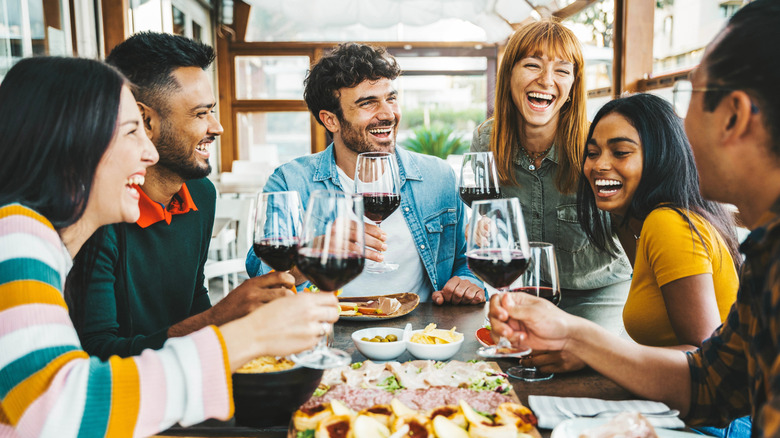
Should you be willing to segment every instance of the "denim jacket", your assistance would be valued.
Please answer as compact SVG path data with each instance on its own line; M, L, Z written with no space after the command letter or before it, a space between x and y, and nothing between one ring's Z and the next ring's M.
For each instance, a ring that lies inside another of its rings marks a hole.
M557 149L554 145L550 152L543 160L540 168L535 171L528 170L529 160L520 152L519 147L514 147L513 165L514 173L519 185L501 187L502 197L517 197L522 205L524 218L529 241L539 241L551 243L555 246L561 285L564 289L574 289L578 290L599 288L631 279L632 270L627 258L622 252L619 257L613 257L609 253L600 251L592 245L578 222L576 194L563 195L557 190L554 181L557 170ZM494 119L489 119L475 130L471 146L471 151L488 151ZM621 248L620 244L616 241L617 248Z
M401 210L413 237L419 255L424 265L433 291L441 290L448 280L455 276L467 279L483 288L483 285L467 267L465 232L466 218L465 205L460 201L454 172L446 162L438 158L408 151L397 146L396 155L398 160L401 183ZM319 153L300 157L277 168L264 186L263 192L284 191L299 191L304 206L313 190L343 190L339 180L333 143L327 149ZM261 262L250 248L246 261L247 272L252 276L261 275L270 271L270 267Z

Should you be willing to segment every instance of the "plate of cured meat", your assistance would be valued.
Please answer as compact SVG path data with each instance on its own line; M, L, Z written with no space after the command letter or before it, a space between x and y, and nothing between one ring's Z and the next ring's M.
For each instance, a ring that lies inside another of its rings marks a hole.
M293 414L287 437L351 436L356 438L398 436L463 438L471 436L506 436L530 438L540 438L535 417L529 409L522 405L503 374L495 363L450 361L446 362L427 361L391 362L381 364L365 361L340 368L326 370L319 390Z
M339 303L340 309L339 316L340 320L366 320L389 319L400 317L412 312L418 305L420 300L418 295L413 293L398 293L378 296L350 297L339 297Z

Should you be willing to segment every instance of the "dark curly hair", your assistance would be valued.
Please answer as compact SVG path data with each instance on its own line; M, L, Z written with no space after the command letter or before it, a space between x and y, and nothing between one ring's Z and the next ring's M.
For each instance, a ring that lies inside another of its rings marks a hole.
M172 75L174 70L181 67L196 67L206 70L213 62L216 56L213 48L205 44L182 36L152 32L141 32L136 34L114 47L106 59L107 63L116 67L134 84L133 90L136 100L150 106L164 118L169 112L167 101L170 94L179 88L179 84Z
M305 87L304 98L311 113L318 122L324 126L318 115L322 109L333 113L342 121L343 114L339 99L340 95L339 90L343 88L352 88L367 80L375 81L384 78L393 80L401 74L401 70L393 56L388 53L384 48L354 43L346 43L338 45L332 52L325 55L311 68L304 82Z
M642 221L655 209L662 205L676 211L688 224L704 245L702 236L688 216L688 211L698 214L714 226L724 240L737 269L741 261L733 216L718 203L706 200L700 195L698 175L692 151L684 130L682 120L675 112L671 104L659 97L651 94L641 93L609 101L598 111L590 127L587 142L592 138L596 126L607 115L614 113L624 116L638 133L642 145L643 167L640 181L630 203L624 222L632 217ZM618 253L604 214L596 205L594 193L584 173L587 150L587 144L583 148L583 169L581 173L578 191L578 215L580 224L593 245L614 254Z

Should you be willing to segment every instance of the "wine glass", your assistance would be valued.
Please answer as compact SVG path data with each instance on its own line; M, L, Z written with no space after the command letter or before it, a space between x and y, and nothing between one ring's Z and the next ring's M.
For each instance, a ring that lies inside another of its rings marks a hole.
M394 155L386 152L366 152L358 155L357 159L354 182L355 186L355 192L363 196L363 203L366 217L378 226L400 206L401 199L400 190L401 183L397 163ZM398 269L399 265L394 263L367 261L365 271L372 273L384 273Z
M520 203L517 198L474 201L471 218L468 226L466 254L469 268L473 273L487 284L497 289L501 293L507 292L508 288L526 269L528 262L529 247ZM476 352L483 357L518 357L528 354L531 350L526 347L513 347L506 338L502 337L496 345L481 348Z
M299 242L296 264L301 273L324 293L335 292L360 274L364 266L364 245L363 198L359 195L331 191L317 190L311 194L304 217L303 230ZM327 347L327 334L331 329L330 324L322 322L325 334L314 349L291 356L292 360L306 367L320 369L332 368L346 365L351 362L351 356L344 351Z
M302 204L299 193L294 191L287 191L283 192L268 192L258 194L255 213L253 237L253 250L256 256L276 271L289 271L294 265L297 252L298 241L302 226Z
M464 154L460 173L459 188L459 194L464 203L471 207L473 201L481 200L496 199L500 198L500 191L498 177L493 153L489 151L485 152L469 152Z
M548 300L557 306L561 299L561 289L558 274L556 255L552 244L543 242L529 242L530 247L528 268L516 283L518 288L511 287L509 291L528 293ZM507 369L507 374L513 377L527 381L536 381L547 380L553 377L553 373L545 373L534 367L514 366Z

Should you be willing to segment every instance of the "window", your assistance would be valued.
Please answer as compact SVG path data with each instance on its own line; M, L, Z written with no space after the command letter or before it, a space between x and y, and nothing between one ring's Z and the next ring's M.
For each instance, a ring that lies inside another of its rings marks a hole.
M303 81L309 66L309 56L235 56L236 99L286 99L303 100Z
M171 6L172 12L173 30L173 34L185 36L185 31L186 17L184 13L175 6Z
M239 158L254 161L261 161L273 166L283 163L300 156L309 154L311 147L311 120L309 111L292 111L290 112L239 112L237 117L238 123L238 130Z
M72 54L70 27L63 24L70 22L69 12L68 8L64 7L61 0L0 0L0 81L7 72L19 59L36 55L68 55Z

